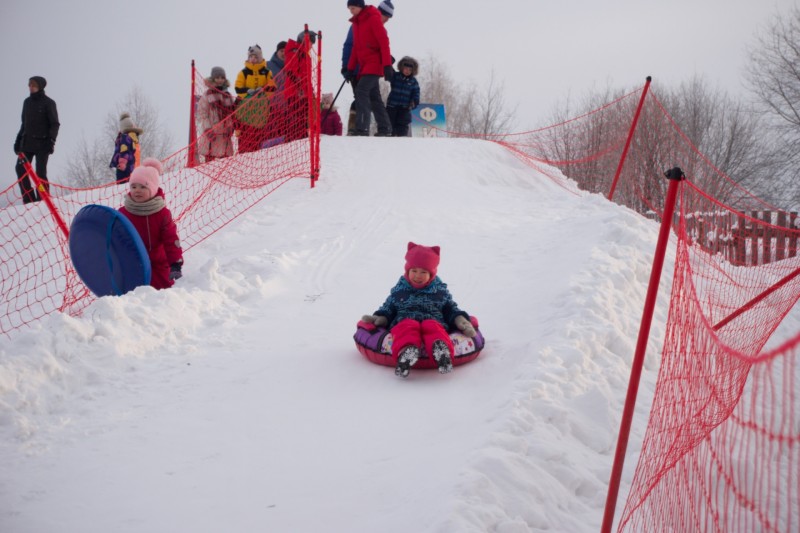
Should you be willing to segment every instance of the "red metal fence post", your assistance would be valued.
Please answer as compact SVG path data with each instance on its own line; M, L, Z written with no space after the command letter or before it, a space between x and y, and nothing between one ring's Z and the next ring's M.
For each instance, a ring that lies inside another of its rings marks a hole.
M309 145L309 168L310 186L312 189L315 185L315 151L316 147L314 139L315 123L318 119L318 115L315 109L317 103L316 94L314 90L313 76L316 72L312 69L311 52L313 48L310 39L308 25L305 23L301 48L303 52L302 60L305 64L301 66L302 70L306 77L304 91L307 101L307 120L306 133L308 137Z
M45 203L63 234L66 240L69 238L69 232L68 227L53 203L48 188L43 181L34 171L30 163L22 152L17 155L21 160L26 172L32 180L35 188L38 192L40 196Z
M615 456L610 479L601 532L610 533L613 523L619 488L636 400L656 299L673 217L679 183L686 177L680 168L676 167L665 172L665 176L670 180L664 207L658 240L654 256L636 348L632 364L631 373L618 438Z
M191 83L190 112L189 134L187 156L187 167L192 168L198 163L196 151L196 142L197 136L195 110L196 112L195 97L195 82L196 76L195 65L195 61L191 60Z
M320 169L320 145L321 123L321 106L317 105L318 112L317 119L314 124L313 131L313 137L315 145L314 158L314 174L313 179L315 183L319 179ZM322 65L322 32L318 30L317 51L316 88L316 102L321 102Z
M616 186L626 159L627 155L641 112L647 94L652 80L651 76L647 76L645 85L643 89L637 109L635 113L621 157L609 192L608 199L612 202Z

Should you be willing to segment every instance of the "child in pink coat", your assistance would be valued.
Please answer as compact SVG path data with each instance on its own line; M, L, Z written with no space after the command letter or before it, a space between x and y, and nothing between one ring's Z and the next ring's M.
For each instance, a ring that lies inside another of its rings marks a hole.
M131 221L141 238L148 253L151 264L151 286L157 289L170 288L182 275L181 271L183 262L181 246L176 225L169 210L165 204L165 197L160 185L161 162L154 158L146 158L139 167L134 168L129 180L130 190L125 197L123 206L118 210Z

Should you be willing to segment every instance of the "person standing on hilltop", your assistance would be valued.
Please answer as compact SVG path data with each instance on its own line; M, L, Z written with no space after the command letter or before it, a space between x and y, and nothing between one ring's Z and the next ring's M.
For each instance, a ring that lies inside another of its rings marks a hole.
M120 115L120 122L119 131L115 141L115 147L109 167L115 169L116 175L116 182L121 183L126 182L132 173L134 168L138 166L140 161L140 146L139 135L143 134L143 129L136 126L130 117L129 113L125 112Z
M49 190L47 174L47 165L49 156L53 154L60 125L55 101L45 95L46 78L39 76L34 76L29 79L28 86L30 95L24 100L21 117L21 126L14 143L14 151L16 155L22 153L29 162L35 161L35 172L42 181L45 190ZM41 194L31 186L31 180L27 175L22 160L18 158L16 164L15 169L22 195L22 199L25 204L41 200Z
M261 149L261 144L266 138L268 133L267 128L269 117L270 100L276 87L260 46L256 44L248 48L248 55L243 68L238 74L235 84L237 114L238 148L240 153L251 152Z
M348 69L349 60L352 53L353 43L353 25L351 24L342 48L342 66L341 73L346 81L350 82L354 97L354 99L357 85L357 80L359 69L357 65L352 75ZM393 18L394 12L394 7L391 0L383 0L377 7L384 25ZM351 136L356 134L355 124L356 114L356 103L355 98L351 103L348 116L347 127L347 135ZM369 122L366 127L369 129Z
M391 124L380 94L379 83L380 77L384 77L387 82L391 80L393 73L389 40L380 11L375 6L366 6L364 0L348 0L347 5L352 16L353 44L345 75L345 79L358 81L355 90L356 111L355 136L369 136L370 112L374 113L378 128L376 136L391 136Z

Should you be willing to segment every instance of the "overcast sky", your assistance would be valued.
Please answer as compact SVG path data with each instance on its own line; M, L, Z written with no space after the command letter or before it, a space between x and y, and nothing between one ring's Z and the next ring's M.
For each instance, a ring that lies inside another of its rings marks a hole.
M431 55L448 65L451 77L464 84L481 84L492 69L510 107L517 106L516 130L521 131L543 125L554 106L568 97L579 98L596 87L634 88L643 84L647 75L653 75L653 88L676 86L696 74L736 95L744 95L741 81L747 47L775 13L789 11L795 0L581 0L564 1L510 0L495 2L395 0L395 16L387 26L394 56L412 55L422 62ZM27 79L34 74L48 79L47 94L57 101L62 126L55 155L51 158L50 179L56 182L82 135L93 141L99 134L104 118L135 84L158 108L160 116L182 147L188 137L190 66L192 58L204 73L217 64L224 67L232 81L246 58L247 47L258 42L269 59L277 42L297 35L305 23L323 33L323 92L335 92L341 84L340 68L341 46L350 23L345 0L313 0L305 2L272 2L244 0L233 2L142 0L125 4L96 0L83 0L76 6L64 1L4 0L0 6L0 41L4 81L0 98L0 189L14 181L13 141L19 128L21 105L28 92ZM341 107L348 106L353 94L347 86L340 97Z

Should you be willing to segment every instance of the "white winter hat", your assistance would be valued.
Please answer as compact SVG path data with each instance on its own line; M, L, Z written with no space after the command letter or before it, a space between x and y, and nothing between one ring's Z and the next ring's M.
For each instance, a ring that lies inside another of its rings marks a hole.
M138 135L142 133L143 129L136 127L131 118L129 113L122 113L120 116L120 131L124 133L129 133L133 132Z
M255 55L257 58L258 62L262 61L263 59L263 53L261 47L257 44L254 45L249 47L248 50L248 58L250 54L251 55Z

